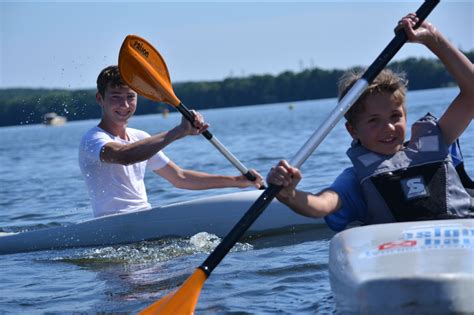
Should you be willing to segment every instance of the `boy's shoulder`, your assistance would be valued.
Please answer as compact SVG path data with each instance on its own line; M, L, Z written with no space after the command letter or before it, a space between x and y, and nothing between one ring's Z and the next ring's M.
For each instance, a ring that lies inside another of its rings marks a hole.
M425 121L435 122L439 119L430 112L427 112L425 115L418 119L418 121L422 122Z
M428 112L427 114L417 120L413 124L411 128L411 136L409 141L406 146L414 150L422 152L435 151L439 151L439 148L444 147L448 148L448 145L443 146L444 142L442 131L439 125L437 117Z
M106 143L112 141L113 141L114 137L99 127L98 126L94 126L94 127L88 130L83 136L81 140L79 145L80 151L90 151L92 147L93 148L97 146L101 146Z
M127 134L132 138L137 139L135 140L140 140L145 138L150 137L150 134L145 131L134 128L131 128L127 127Z
M331 187L340 186L350 186L358 182L358 179L356 171L354 167L350 165L350 167L345 168L336 178L331 186Z
M84 134L82 138L83 141L88 139L95 138L108 135L104 130L97 126L94 126L85 133Z
M419 118L411 125L412 130L412 134L413 133L419 130L427 132L426 131L435 127L438 125L438 118L430 113L429 111L428 113L423 116Z

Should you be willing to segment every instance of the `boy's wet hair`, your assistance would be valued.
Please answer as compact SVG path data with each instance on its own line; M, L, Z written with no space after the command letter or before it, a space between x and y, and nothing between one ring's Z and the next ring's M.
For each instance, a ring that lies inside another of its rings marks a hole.
M100 94L104 97L105 96L105 92L108 87L114 88L117 87L125 86L126 85L121 78L118 66L114 65L105 68L101 71L97 79L97 89Z
M365 102L368 96L378 93L388 92L394 95L397 101L399 101L406 115L406 110L405 101L407 81L405 73L396 73L389 69L384 69L373 81L367 88L344 116L348 122L353 126L356 121L357 116L365 110ZM362 77L364 71L348 71L343 75L339 81L339 94L338 98L340 101L358 79Z

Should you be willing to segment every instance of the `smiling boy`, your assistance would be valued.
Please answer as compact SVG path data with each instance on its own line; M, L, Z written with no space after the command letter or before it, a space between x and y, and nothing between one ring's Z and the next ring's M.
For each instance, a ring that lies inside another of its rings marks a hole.
M173 142L186 136L200 134L208 128L208 124L204 123L202 115L193 111L195 118L194 126L183 118L179 125L167 131L152 135L140 130L128 127L128 121L133 115L137 107L137 93L123 83L117 66L109 66L101 71L97 80L97 89L96 100L102 110L102 117L100 123L85 134L81 142L79 150L79 164L87 185L95 217L117 213L150 209L145 188L144 179L146 169L150 169L176 187L186 189L199 190L215 188L236 187L242 188L252 186L260 187L263 182L262 177L254 170L250 170L258 179L254 182L247 180L244 175L236 176L215 175L191 170L182 169L166 156L162 149Z
M474 117L474 66L458 49L454 48L434 26L425 22L416 30L412 29L418 20L415 14L409 14L400 21L396 30L403 27L410 42L418 42L430 49L441 61L459 85L460 92L439 120L430 115L423 117L412 126L411 139L405 144L406 126L407 118L405 105L406 81L389 70L382 71L346 114L346 128L354 140L347 153L354 166L343 171L330 187L316 194L298 190L296 186L302 177L299 170L282 161L272 169L267 178L268 183L283 186L277 198L298 213L311 217L324 217L328 225L336 231L343 230L350 222L359 221L366 224L433 219L470 217L473 212L472 198L464 187L454 167L450 151L450 147L468 126ZM341 99L362 74L348 73L342 79L339 87Z

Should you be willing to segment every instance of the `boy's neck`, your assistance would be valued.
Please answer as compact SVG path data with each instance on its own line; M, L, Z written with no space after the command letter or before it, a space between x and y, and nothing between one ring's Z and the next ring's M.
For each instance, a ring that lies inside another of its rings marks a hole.
M112 135L120 137L121 139L128 140L127 133L126 134L127 123L123 124L115 124L106 120L102 119L99 124L98 126Z

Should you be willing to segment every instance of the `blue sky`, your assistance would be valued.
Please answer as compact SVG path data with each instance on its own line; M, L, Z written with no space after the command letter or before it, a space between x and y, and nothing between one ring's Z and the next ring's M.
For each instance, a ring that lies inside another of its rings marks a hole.
M237 77L255 74L277 74L287 70L299 71L303 68L316 67L327 69L337 68L342 69L356 65L368 66L393 37L393 29L397 21L406 13L414 11L421 5L421 1L320 1L290 2L286 1L242 2L217 1L213 2L170 2L148 1L143 2L109 1L96 2L88 1L0 1L0 87L93 88L98 72L107 65L117 63L118 51L125 36L129 34L140 35L149 41L161 52L167 63L173 82L208 80L219 80L231 76ZM474 49L474 1L464 1L442 0L428 20L434 24L457 46L466 50ZM426 48L413 44L404 46L395 59L400 59L410 56L433 56Z

